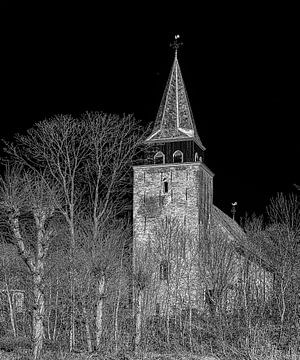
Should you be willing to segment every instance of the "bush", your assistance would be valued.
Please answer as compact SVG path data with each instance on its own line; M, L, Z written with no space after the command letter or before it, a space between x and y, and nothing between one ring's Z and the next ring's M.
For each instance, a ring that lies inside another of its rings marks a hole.
M0 338L4 336L5 336L6 331L5 330L4 326L0 323Z
M63 344L57 341L54 341L46 339L44 341L44 349L55 352L57 352L63 349L63 350L67 350L67 347L65 346L63 346Z
M17 349L31 349L31 341L29 338L23 337L10 337L6 336L8 337L1 337L0 340L0 349L7 352L10 352Z

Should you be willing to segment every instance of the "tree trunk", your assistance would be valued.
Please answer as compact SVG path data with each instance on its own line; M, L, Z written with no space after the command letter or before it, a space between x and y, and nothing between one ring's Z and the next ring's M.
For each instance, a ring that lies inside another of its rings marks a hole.
M57 277L56 286L57 286L56 290L55 307L55 314L54 325L52 337L52 339L54 342L56 338L57 328L58 312L58 289L59 291L58 286L58 279Z
M280 311L280 328L279 343L281 343L282 337L283 332L284 324L286 309L286 296L285 292L286 288L286 284L283 284L283 280L284 281L283 279L280 284L281 298L281 303L282 305Z
M83 313L85 321L86 338L88 351L89 352L91 353L93 351L92 347L92 343L90 329L88 316L86 308L86 306L84 303L83 308Z
M189 301L189 342L190 350L191 352L193 348L192 339L192 306L190 300Z
M74 285L73 272L71 271L71 307L70 326L69 347L70 352L72 352L74 348L75 344L75 302Z
M40 359L43 346L44 338L44 329L45 307L44 284L44 259L47 253L48 248L52 231L46 231L45 228L46 214L44 209L35 209L34 214L37 230L37 240L35 266L32 267L33 271L34 295L33 324L33 330L34 348L33 350L34 360Z
M43 323L45 312L44 294L42 288L42 276L39 274L34 274L34 299L35 305L34 303L33 318L33 332L34 348L33 350L34 360L40 359L43 346L44 336L44 325Z
M103 307L105 288L105 276L102 276L100 280L99 279L98 289L99 293L98 296L99 296L97 304L96 315L96 343L97 349L99 349L103 330Z
M5 281L6 289L8 300L10 312L10 319L13 332L15 337L17 336L15 324L15 320L14 315L13 306L11 298L11 296L8 285L6 275L5 276Z
M74 252L75 252L73 240L71 238L72 244L71 242L70 257L70 269L69 273L70 279L70 291L71 303L70 322L69 343L69 351L72 352L75 346L75 280L74 259ZM73 232L71 227L71 237L73 236Z
M48 306L47 315L46 314L45 312L45 317L47 316L47 336L48 340L51 340L50 320L51 315L52 311L52 281L50 280L49 296L48 301Z
M115 314L114 332L115 350L116 354L118 350L118 322L119 308L120 302L121 290L119 287L118 292L116 307Z
M140 344L141 338L142 312L142 292L143 291L139 290L138 299L137 309L136 316L136 331L135 342L135 346L137 349Z

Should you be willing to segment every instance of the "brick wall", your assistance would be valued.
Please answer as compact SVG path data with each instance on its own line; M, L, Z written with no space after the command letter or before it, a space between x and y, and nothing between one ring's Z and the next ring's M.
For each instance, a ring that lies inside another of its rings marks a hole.
M138 166L134 168L133 230L134 240L134 269L143 268L148 274L149 282L145 296L145 303L152 314L157 308L156 304L160 303L160 311L163 311L164 307L174 307L192 302L203 297L203 286L199 284L197 272L197 265L193 258L197 252L196 248L199 240L200 227L209 221L212 202L212 175L202 162L193 163ZM165 258L170 265L169 281L160 280L160 264Z

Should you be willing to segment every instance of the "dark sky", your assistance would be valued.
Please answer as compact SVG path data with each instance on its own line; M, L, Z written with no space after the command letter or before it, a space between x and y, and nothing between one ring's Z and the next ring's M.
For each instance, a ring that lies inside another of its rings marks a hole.
M1 4L1 137L11 137L14 132L23 132L35 122L59 113L79 114L87 110L96 110L113 113L133 113L146 124L154 120L173 61L174 51L168 46L178 32L184 44L179 53L179 60L200 138L207 149L205 162L214 173L214 203L224 211L230 214L231 202L238 201L238 214L262 212L270 197L278 192L294 192L293 183L300 184L299 165L299 87L297 50L298 46L295 14L295 9L269 8L218 8L214 5L203 7L193 11L182 6L169 12L153 6L149 8L119 8L116 2L111 9L83 7L79 5L68 8L46 6L37 8L6 6Z

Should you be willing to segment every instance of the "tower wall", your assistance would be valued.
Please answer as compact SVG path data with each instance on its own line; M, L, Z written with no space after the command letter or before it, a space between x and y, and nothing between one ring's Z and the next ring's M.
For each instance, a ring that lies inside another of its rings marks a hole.
M134 244L134 270L142 269L148 276L147 292L145 292L144 303L145 308L148 313L155 313L158 303L162 312L164 307L175 307L179 303L186 302L191 301L191 293L195 302L204 298L197 293L204 292L197 281L197 265L193 258L197 253L197 246L201 233L209 221L212 202L212 174L201 161L192 163L134 166L133 228ZM168 281L160 279L160 265L163 260L167 260L169 264L169 277Z

